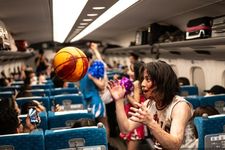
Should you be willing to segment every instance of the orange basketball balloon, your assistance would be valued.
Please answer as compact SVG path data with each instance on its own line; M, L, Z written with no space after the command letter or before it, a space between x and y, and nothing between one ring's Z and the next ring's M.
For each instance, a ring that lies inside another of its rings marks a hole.
M56 53L56 54L53 60L53 65L56 75L60 78L65 81L74 82L78 81L83 78L87 71L88 67L88 60L85 54L79 49L75 47L66 47L61 49Z

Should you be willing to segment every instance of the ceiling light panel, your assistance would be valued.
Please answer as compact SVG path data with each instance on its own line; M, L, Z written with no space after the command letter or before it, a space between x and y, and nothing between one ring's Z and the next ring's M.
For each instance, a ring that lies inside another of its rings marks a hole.
M88 22L93 21L93 19L83 19L84 22Z
M80 23L88 23L88 25L85 25L86 27L90 25L91 23L92 22L100 16L109 8L117 2L119 1L117 0L88 0L88 1L85 7L78 18L71 31L66 39L65 43L66 42L70 42L73 37L78 34L78 32L74 30L76 30L78 26L83 25ZM99 6L103 7L104 5L105 9L98 9L96 10L92 8L94 7L99 7ZM92 21L88 22L84 22L83 19L93 19ZM98 14L96 15L87 15L89 14ZM82 28L81 32L83 30Z
M85 23L83 22L79 24L82 25L88 25L88 23L86 21Z
M106 11L93 22L87 27L83 30L70 41L72 42L77 41L81 39L99 27L111 19L125 10L135 3L139 1L140 0L130 0L128 1L124 0L120 0L116 3Z
M98 10L102 10L106 8L104 7L94 7L91 9Z
M85 6L88 0L54 0L52 1L53 9L53 35L54 41L61 42L61 43L64 42L65 39L71 30L74 24L79 16L81 12Z
M88 17L91 17L99 15L96 13L94 14L87 14Z

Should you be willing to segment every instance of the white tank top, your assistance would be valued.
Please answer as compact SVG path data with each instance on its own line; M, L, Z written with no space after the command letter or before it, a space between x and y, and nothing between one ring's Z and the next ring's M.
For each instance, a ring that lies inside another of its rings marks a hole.
M193 108L191 104L183 98L179 96L175 96L173 99L173 100L170 105L169 105L165 108L162 110L157 110L156 107L156 103L154 102L145 102L148 103L149 113L154 114L154 120L156 120L163 130L169 133L170 133L170 129L172 121L172 112L175 105L180 102L185 102L190 106L192 115L193 115ZM193 128L193 123L190 121L187 126L185 130L185 136L181 148L189 148L191 147L186 147L186 145L190 146L191 145L186 143L191 143L195 141L196 140L194 134L194 130L189 130ZM154 139L153 139L155 146L154 144L155 149L163 149L158 142Z

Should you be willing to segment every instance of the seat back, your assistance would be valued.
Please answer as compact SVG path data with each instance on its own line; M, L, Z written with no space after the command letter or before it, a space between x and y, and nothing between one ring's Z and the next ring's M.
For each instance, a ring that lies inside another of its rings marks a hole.
M197 129L199 141L199 149L204 149L204 140L206 135L211 134L219 133L223 132L225 123L225 115L223 114L219 114L221 115L215 115L207 117L195 117L194 122L195 125Z
M82 109L86 108L86 103L82 94L80 93L78 94L66 94L51 96L50 98L50 102L51 100L50 105L51 107L57 104L61 105L61 108L64 110L73 110Z
M51 89L52 87L52 85L50 84L42 84L38 85L32 85L31 88L34 89Z
M50 96L50 90L48 89L31 89L33 90L28 90L28 92L31 92L33 96L40 96L45 97L46 96Z
M24 85L24 81L20 81L22 80L18 81L14 81L11 85L12 86L20 86Z
M44 135L42 130L39 130L29 133L16 134L0 135L0 149L3 150L38 150L43 150L45 149L44 140Z
M203 96L200 100L200 105L203 106L212 106L217 109L220 113L224 113L223 108L224 106L225 108L225 94L220 94L222 95L215 95L204 97Z
M0 99L1 97L4 98L11 98L14 94L14 92L12 91L6 91L4 92L0 92Z
M210 134L205 136L205 149L224 149L225 147L224 148L225 138L225 133L219 133L217 134Z
M54 88L50 90L52 91L50 91L52 96L56 95L65 94L75 94L79 92L79 91L76 87L74 88Z
M46 130L45 135L45 148L48 150L64 149L69 148L75 148L81 146L88 146L105 145L103 146L107 147L107 139L106 132L105 128L101 127L91 126L93 127L84 127L68 129L54 130Z
M41 120L40 124L36 127L39 129L46 130L48 129L48 123L47 112L41 112L40 111L39 116ZM22 121L23 124L25 124L25 120L27 116L27 114L22 114L24 115L19 115L19 117Z
M185 97L186 100L191 103L194 109L200 106L200 102L201 96L200 96L192 95L194 96L189 96Z
M54 128L66 128L70 127L74 124L74 120L75 121L82 118L94 119L94 115L92 113L88 113L87 110L79 110L75 111L71 111L57 112L53 112L49 111L48 114L48 125L49 129Z
M180 90L179 95L183 96L194 95L198 95L198 87L197 86L185 85L184 86L180 86Z
M11 91L15 91L15 90L19 91L20 90L20 86L11 86L7 87L0 87L0 91L2 92Z
M43 97L33 96L31 97L25 97L17 98L16 101L20 108L24 103L25 103L32 100L36 100L40 102L46 109L46 111L50 110L50 105L49 98L47 97Z

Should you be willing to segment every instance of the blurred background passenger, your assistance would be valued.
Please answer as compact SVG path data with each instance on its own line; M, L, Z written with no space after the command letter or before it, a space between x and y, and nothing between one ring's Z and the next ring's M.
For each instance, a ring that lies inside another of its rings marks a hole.
M206 91L206 95L205 96L215 95L220 94L225 94L225 88L219 85L215 85L208 90L204 90L205 93Z

